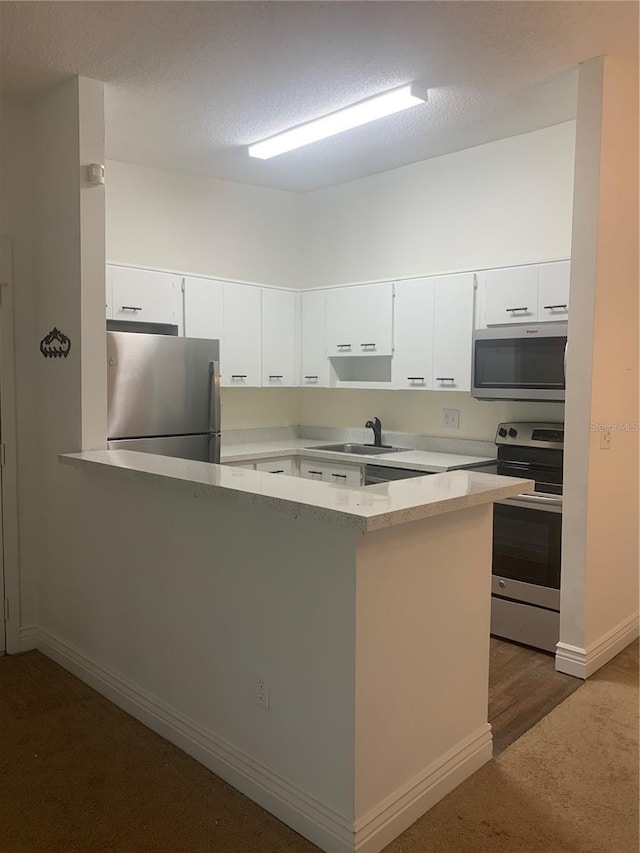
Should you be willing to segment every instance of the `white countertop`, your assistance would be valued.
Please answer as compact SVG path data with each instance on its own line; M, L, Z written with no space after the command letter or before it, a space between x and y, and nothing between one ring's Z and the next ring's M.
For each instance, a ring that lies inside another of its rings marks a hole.
M493 461L496 457L481 457L430 451L411 450L373 455L366 455L314 450L314 445L325 445L333 442L325 440L301 439L292 439L230 445L225 445L223 437L221 456L221 464L285 456L293 456L337 462L356 464L373 464L436 473L468 467Z
M354 488L294 477L282 476L241 468L124 450L101 450L59 456L61 463L112 476L137 479L155 484L160 488L173 488L196 497L223 494L251 505L259 505L297 517L301 516L366 532L491 502L532 490L535 484L529 480L459 470L365 487Z

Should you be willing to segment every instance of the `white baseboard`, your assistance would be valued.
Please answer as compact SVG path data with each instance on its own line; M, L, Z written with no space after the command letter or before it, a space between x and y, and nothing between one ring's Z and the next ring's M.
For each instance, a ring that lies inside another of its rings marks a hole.
M322 849L334 853L353 853L353 832L350 820L335 812L205 728L119 674L89 659L80 651L43 629L39 629L37 648L147 726L183 750L220 777Z
M623 621L585 649L560 642L556 645L556 653L555 666L556 670L586 680L605 664L611 660L639 636L640 626L640 614L636 613Z
M493 745L491 727L487 722L470 736L462 741L419 774L392 794L374 809L356 822L356 841L355 850L359 853L378 853L433 806L482 766L492 759Z
M37 648L37 643L38 631L37 626L33 625L31 626L22 627L19 629L18 646L18 651L21 652L32 650Z
M43 629L35 631L36 647L51 658L153 730L188 753L206 767L295 830L329 853L377 853L435 804L492 757L492 739L490 727L487 723L431 765L356 823L334 811L225 741L119 674L91 660L76 648Z

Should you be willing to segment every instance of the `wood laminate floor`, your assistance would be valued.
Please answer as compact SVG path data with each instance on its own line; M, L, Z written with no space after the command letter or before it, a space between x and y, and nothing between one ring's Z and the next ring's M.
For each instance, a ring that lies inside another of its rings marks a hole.
M488 719L492 726L494 742L494 756L496 756L538 722L572 693L582 684L583 680L555 671L555 659L553 655L499 639L491 636L490 655L489 699Z

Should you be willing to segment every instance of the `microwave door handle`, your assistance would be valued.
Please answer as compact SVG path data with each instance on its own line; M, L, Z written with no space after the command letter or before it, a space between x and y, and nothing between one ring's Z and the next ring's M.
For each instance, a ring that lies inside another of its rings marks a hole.
M566 389L566 384L567 362L567 350L568 342L565 343L564 354L563 363L564 377L564 381L565 387Z
M221 430L220 387L220 368L218 360L210 363L210 393L209 416L209 431L213 433L219 433Z

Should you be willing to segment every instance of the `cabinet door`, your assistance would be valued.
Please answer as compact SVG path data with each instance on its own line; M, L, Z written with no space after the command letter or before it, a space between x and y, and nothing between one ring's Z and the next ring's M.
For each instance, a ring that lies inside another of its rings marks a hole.
M333 464L325 467L322 479L335 485L344 485L352 487L360 487L362 484L362 470L361 466L349 465L337 465Z
M231 387L259 387L261 383L261 295L260 288L256 286L235 284L224 281L223 290L223 336L224 344L221 354L221 385Z
M540 265L538 269L538 321L566 320L568 316L569 300L570 266L569 260L560 262Z
M275 474L279 474L291 476L295 476L294 461L291 457L286 457L282 458L276 458L256 463L255 467L257 471L260 471Z
M223 349L223 282L216 280L192 277L185 277L184 282L184 332L186 337L195 338L217 339L221 341L221 353Z
M182 328L181 292L182 279L178 276L166 273L120 267L112 267L112 279L113 319L170 324L174 324Z
M262 386L267 387L284 387L297 385L296 376L297 304L298 296L295 291L275 290L263 287L261 320L262 336Z
M326 297L326 340L328 356L388 356L392 355L393 287L390 283L375 285L362 285L328 290Z
M433 369L433 389L469 391L471 378L473 316L474 308L474 274L467 273L433 278L434 294Z
M392 367L392 380L394 388L425 389L431 388L432 372L434 305L434 286L432 277L396 282L394 308L394 349Z
M300 384L304 386L317 387L327 387L329 383L329 364L326 352L325 341L325 309L326 291L317 290L313 291L302 291L301 296L301 367Z
M538 300L538 266L526 266L520 267L485 271L485 321L487 325L529 323L536 321Z

